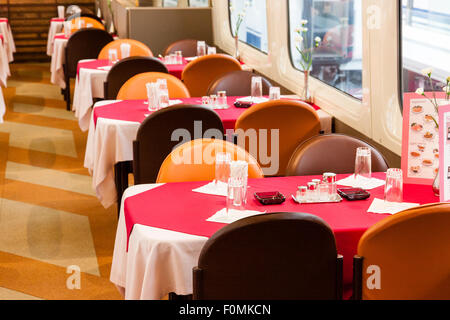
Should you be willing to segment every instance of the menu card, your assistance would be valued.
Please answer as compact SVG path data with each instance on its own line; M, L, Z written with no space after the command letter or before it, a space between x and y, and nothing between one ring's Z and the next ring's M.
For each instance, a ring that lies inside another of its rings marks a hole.
M445 106L440 106L439 109L439 136L440 134L439 143L440 155L439 164L440 172L439 170L440 188L440 202L450 202L450 104Z
M429 99L434 99L435 94L438 105L442 105L447 104L444 91L434 93L426 93L426 97L413 93L407 93L404 95L403 112L403 128L402 151L402 167L404 183L425 184L431 185L436 176L439 166L439 129L436 122L438 122L438 114L433 104Z

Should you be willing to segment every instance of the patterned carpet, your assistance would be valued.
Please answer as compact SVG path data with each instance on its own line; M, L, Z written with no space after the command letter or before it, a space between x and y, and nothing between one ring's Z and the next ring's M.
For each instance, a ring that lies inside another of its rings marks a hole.
M91 179L83 164L87 134L81 131L72 112L67 112L58 87L50 83L50 64L11 64L12 75L3 91L7 106L5 121L0 127L0 299L118 299L122 298L113 284L109 282L109 278L117 220L116 207L104 209L96 198L91 186ZM77 266L81 269L80 289L71 289L67 285L68 279L74 274L66 272L69 266Z

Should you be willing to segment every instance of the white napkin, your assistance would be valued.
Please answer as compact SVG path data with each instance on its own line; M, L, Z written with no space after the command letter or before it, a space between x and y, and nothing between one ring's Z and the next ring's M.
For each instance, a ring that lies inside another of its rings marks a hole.
M169 100L169 106L175 105L177 104L181 104L184 102L181 100ZM144 101L144 104L148 104L148 101Z
M383 200L376 198L375 197L372 203L367 212L383 214L395 214L404 210L415 207L419 206L421 204L413 203L404 203L386 202Z
M269 101L269 99L264 97L256 97L246 96L248 97L244 97L236 99L236 101L242 102L245 103L255 103L253 104L261 103Z
M337 181L336 184L339 185L351 187L356 188L362 188L366 190L370 190L385 185L385 180L383 180L375 178L370 178L370 179L360 176L359 175L357 179L356 180L354 175L352 175L344 179Z
M96 68L98 69L107 71L111 70L112 66L102 66L100 67Z
M217 185L214 180L212 182L208 184L193 190L191 191L195 192L212 195L224 196L227 197L227 194L228 184L224 182L220 181L217 182Z
M193 57L186 57L184 58L188 61L192 61L198 58L199 57L195 56Z
M207 221L211 222L226 223L231 223L244 218L256 215L264 214L265 212L254 211L248 210L243 210L229 209L227 214L227 210L228 209L224 208L219 211L214 214L214 215L207 219Z

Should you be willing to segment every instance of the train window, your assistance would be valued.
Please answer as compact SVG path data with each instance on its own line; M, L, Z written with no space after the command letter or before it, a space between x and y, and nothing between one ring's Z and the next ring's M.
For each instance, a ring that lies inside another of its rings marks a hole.
M229 0L230 23L232 35L235 35L237 29L239 40L249 45L256 48L264 53L268 53L268 34L267 27L266 4L266 0Z
M295 68L304 71L310 65L311 75L316 78L358 99L362 100L362 13L361 0L344 0L340 1L330 0L289 0L290 49L292 62ZM305 49L312 48L311 60L306 54L301 54L297 48L305 53ZM301 32L304 27L305 32Z
M446 85L447 79L450 75L450 1L446 0L402 0L402 84L403 92L415 92L417 88L422 88L426 91L441 91ZM422 74L422 70L432 68L431 81L427 76Z

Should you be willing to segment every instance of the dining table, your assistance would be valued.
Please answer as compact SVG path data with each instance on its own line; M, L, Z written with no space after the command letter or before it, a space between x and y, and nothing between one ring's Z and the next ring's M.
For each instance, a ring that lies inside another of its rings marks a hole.
M75 116L79 119L80 127L83 131L87 131L89 122L82 120L90 114L91 107L94 103L94 99L104 99L104 84L106 81L109 72L114 65L107 59L85 59L79 61L77 67L77 75L75 85L73 103L72 108L75 112ZM165 64L170 74L180 79L182 72L188 63L190 59L183 58L182 63L178 64Z
M8 62L12 62L14 60L13 53L16 52L16 48L11 28L9 22L10 21L6 18L0 18L0 35L2 35L3 40L2 42L6 51Z
M47 49L47 54L48 56L52 56L54 39L55 35L62 32L64 24L65 19L63 18L51 18L50 23L49 32L48 30Z
M117 227L110 279L124 295L126 299L160 299L169 293L180 295L192 295L192 270L197 264L201 250L211 236L229 223L251 215L282 212L297 212L315 215L324 220L333 231L338 254L343 255L343 270L344 298L349 299L352 293L352 260L357 251L359 239L369 228L378 222L391 216L391 214L371 212L372 204L375 200L382 200L384 195L384 182L386 174L382 172L372 173L372 178L381 183L369 190L371 196L365 200L355 201L343 200L339 202L319 203L296 203L292 197L299 186L305 185L313 179L321 179L321 176L278 177L248 180L247 202L243 211L233 212L233 219L227 220L226 214L226 196L207 192L203 188L211 181L204 181L138 185L129 187L124 193ZM430 203L438 202L439 198L435 196L430 185L403 184L403 201L413 206ZM264 205L257 201L253 195L257 192L276 192L284 194L285 200L282 204ZM339 182L353 174L337 174L337 187L342 188Z
M94 106L93 111L80 119L80 126L88 126L88 134L84 164L92 176L92 185L98 198L106 209L117 202L116 175L118 170L114 170L116 164L133 160L133 143L140 125L153 111L149 111L147 100L131 100L117 101L107 100L98 102ZM248 97L227 97L227 106L214 109L222 120L225 130L234 129L236 121L246 108L236 108L234 104L237 99ZM332 127L332 117L317 106L312 104L311 108L317 112L321 125L321 130L325 133L331 133ZM198 97L171 100L171 104L189 104L202 105L202 99ZM300 101L296 95L281 96L281 99ZM267 96L263 98L264 100L268 100ZM89 118L89 125L86 124Z

